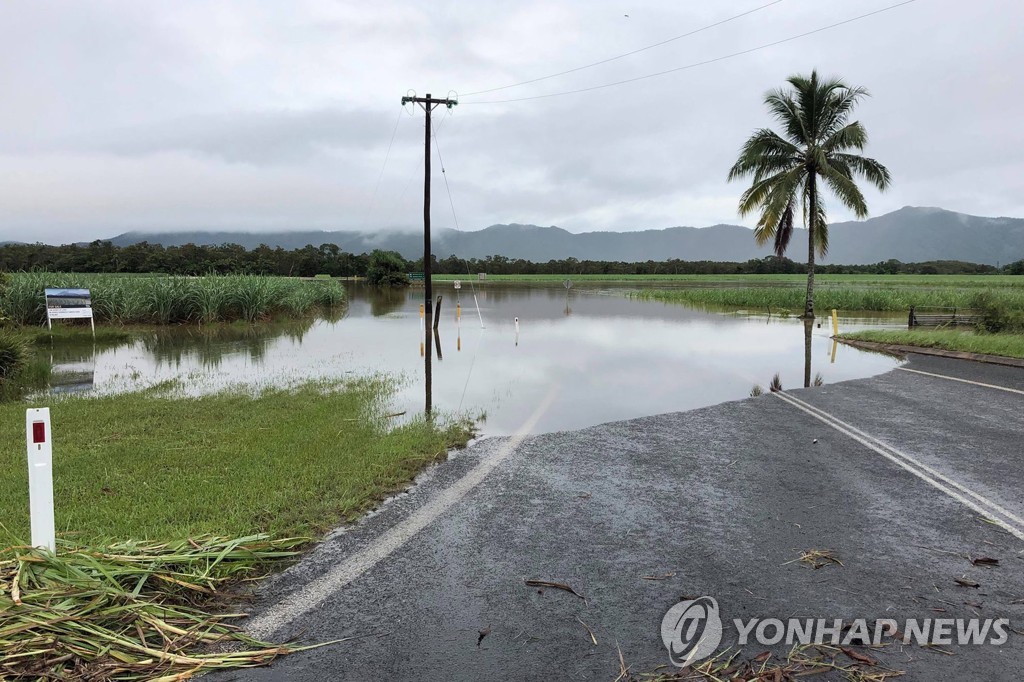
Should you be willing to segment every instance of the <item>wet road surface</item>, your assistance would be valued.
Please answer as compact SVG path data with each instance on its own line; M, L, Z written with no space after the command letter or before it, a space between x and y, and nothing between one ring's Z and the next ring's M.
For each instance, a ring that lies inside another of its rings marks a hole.
M705 595L717 598L725 626L722 648L736 644L735 618L1009 618L1018 631L1024 618L1024 510L1019 489L1024 478L1024 370L914 356L906 367L870 378L675 413L550 434L488 439L425 473L418 486L357 525L333 535L298 565L264 585L250 626L257 635L279 640L298 635L311 642L354 637L342 643L286 657L271 667L216 677L249 680L393 679L428 680L522 679L611 680L619 675L619 653L634 675L670 664L659 631L664 612L683 598ZM912 680L1015 680L1024 678L1024 637L1012 632L1004 645L948 646L949 654L918 646L893 644L869 654ZM829 549L842 562L814 570L795 559L810 549ZM526 586L526 578L570 584L583 598L558 589ZM788 647L747 644L742 656L752 658L765 649L784 657ZM974 566L967 557L998 557L997 567ZM957 577L978 583L977 589L956 584Z

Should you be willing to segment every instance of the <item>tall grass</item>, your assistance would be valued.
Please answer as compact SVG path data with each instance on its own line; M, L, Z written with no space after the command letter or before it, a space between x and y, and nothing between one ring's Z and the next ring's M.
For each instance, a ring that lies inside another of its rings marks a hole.
M4 382L24 367L29 357L29 350L27 342L21 337L9 331L0 330L0 383Z
M98 322L120 324L154 324L207 323L241 320L252 322L276 315L302 315L318 309L338 306L345 302L345 291L340 283L332 281L308 281L284 278L241 275L191 277L133 277L36 272L11 274L9 284L0 294L0 315L19 325L38 325L46 322L44 289L48 287L78 287L91 289L94 314Z
M936 288L890 286L886 287L837 285L819 287L815 291L815 307L820 310L837 309L847 311L908 311L911 306L924 307L946 307L971 308L978 293L978 288L949 286ZM687 304L704 307L727 308L743 308L765 310L803 310L806 291L801 287L764 286L760 287L707 288L685 287L668 290L642 290L628 293L632 298ZM986 291L990 298L1011 309L1024 310L1024 289L1013 287L992 287Z

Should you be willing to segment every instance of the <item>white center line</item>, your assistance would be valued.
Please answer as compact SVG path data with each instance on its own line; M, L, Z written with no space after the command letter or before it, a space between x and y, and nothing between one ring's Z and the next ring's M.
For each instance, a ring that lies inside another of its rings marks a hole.
M535 410L513 436L504 443L496 454L482 461L449 487L441 491L405 519L383 533L368 545L298 591L286 597L262 614L247 623L246 631L258 639L265 639L280 628L311 612L338 590L356 579L403 546L422 530L463 498L511 455L518 446L531 432L553 401L558 387L552 386Z
M897 367L898 370L908 372L960 382L1017 394L1024 395L1024 390L1020 390L1007 387L970 380L946 375L929 372L902 367Z
M775 391L773 395L790 404L884 457L961 503L992 521L1019 539L1024 541L1024 520L991 500L922 463L910 455L882 442L846 423L832 415L790 395Z

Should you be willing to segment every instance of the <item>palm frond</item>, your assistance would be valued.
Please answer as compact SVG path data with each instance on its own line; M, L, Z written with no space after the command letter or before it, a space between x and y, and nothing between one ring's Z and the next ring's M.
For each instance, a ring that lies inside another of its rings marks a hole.
M787 249L792 237L794 225L795 196L790 201L783 213L775 232L773 249L776 256L783 257Z
M798 104L789 93L783 90L774 90L767 94L764 101L769 111L778 122L782 124L788 138L793 144L806 145L810 139L808 131L804 126L803 118Z
M856 217L862 219L867 217L868 213L867 205L863 194L850 177L848 167L838 166L826 166L819 169L819 173L842 203L854 213Z
M774 239L785 213L795 202L795 198L806 172L803 167L797 167L773 177L766 187L760 189L760 201L756 204L751 203L744 207L749 212L760 210L761 214L754 231L755 240L761 246Z
M849 149L861 150L867 145L868 137L866 130L859 121L854 121L831 133L829 137L822 143L822 149L829 153L836 152L842 152Z
M751 174L755 174L755 181L787 169L799 162L800 149L770 129L759 129L743 145L738 159L729 172L728 179L731 180Z
M889 170L883 165L874 159L852 154L840 153L833 155L834 160L842 163L849 167L852 172L864 178L873 184L881 191L887 190L891 183L891 175Z
M819 190L816 197L815 243L815 249L818 256L823 258L827 255L829 247L829 242L828 219L825 202L823 200Z
M821 139L826 139L834 134L838 130L845 126L852 111L863 97L869 96L867 89L860 87L851 87L840 83L830 94L826 108L823 112L822 118Z

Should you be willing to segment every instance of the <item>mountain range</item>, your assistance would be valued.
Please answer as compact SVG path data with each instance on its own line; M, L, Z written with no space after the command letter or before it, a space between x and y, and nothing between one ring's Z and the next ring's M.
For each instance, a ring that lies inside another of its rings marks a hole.
M581 260L628 261L664 260L674 258L685 260L743 261L770 255L770 247L757 247L748 227L722 224L704 228L674 227L636 231L571 233L559 227L501 223L477 231L435 230L432 236L433 254L441 259L453 254L465 258L481 258L496 255L542 262L573 257ZM835 223L829 226L830 248L826 263L863 264L895 259L905 262L958 260L995 265L1024 259L1024 219L978 217L937 208L908 207L867 220ZM331 243L348 252L361 253L377 249L395 250L411 260L422 255L422 237L420 233L387 231L375 233L347 231L215 232L198 231L149 233L128 231L109 240L115 245L124 246L143 241L165 245L236 243L251 249L263 244L288 249ZM806 237L800 230L794 236L789 255L795 260L805 260Z

